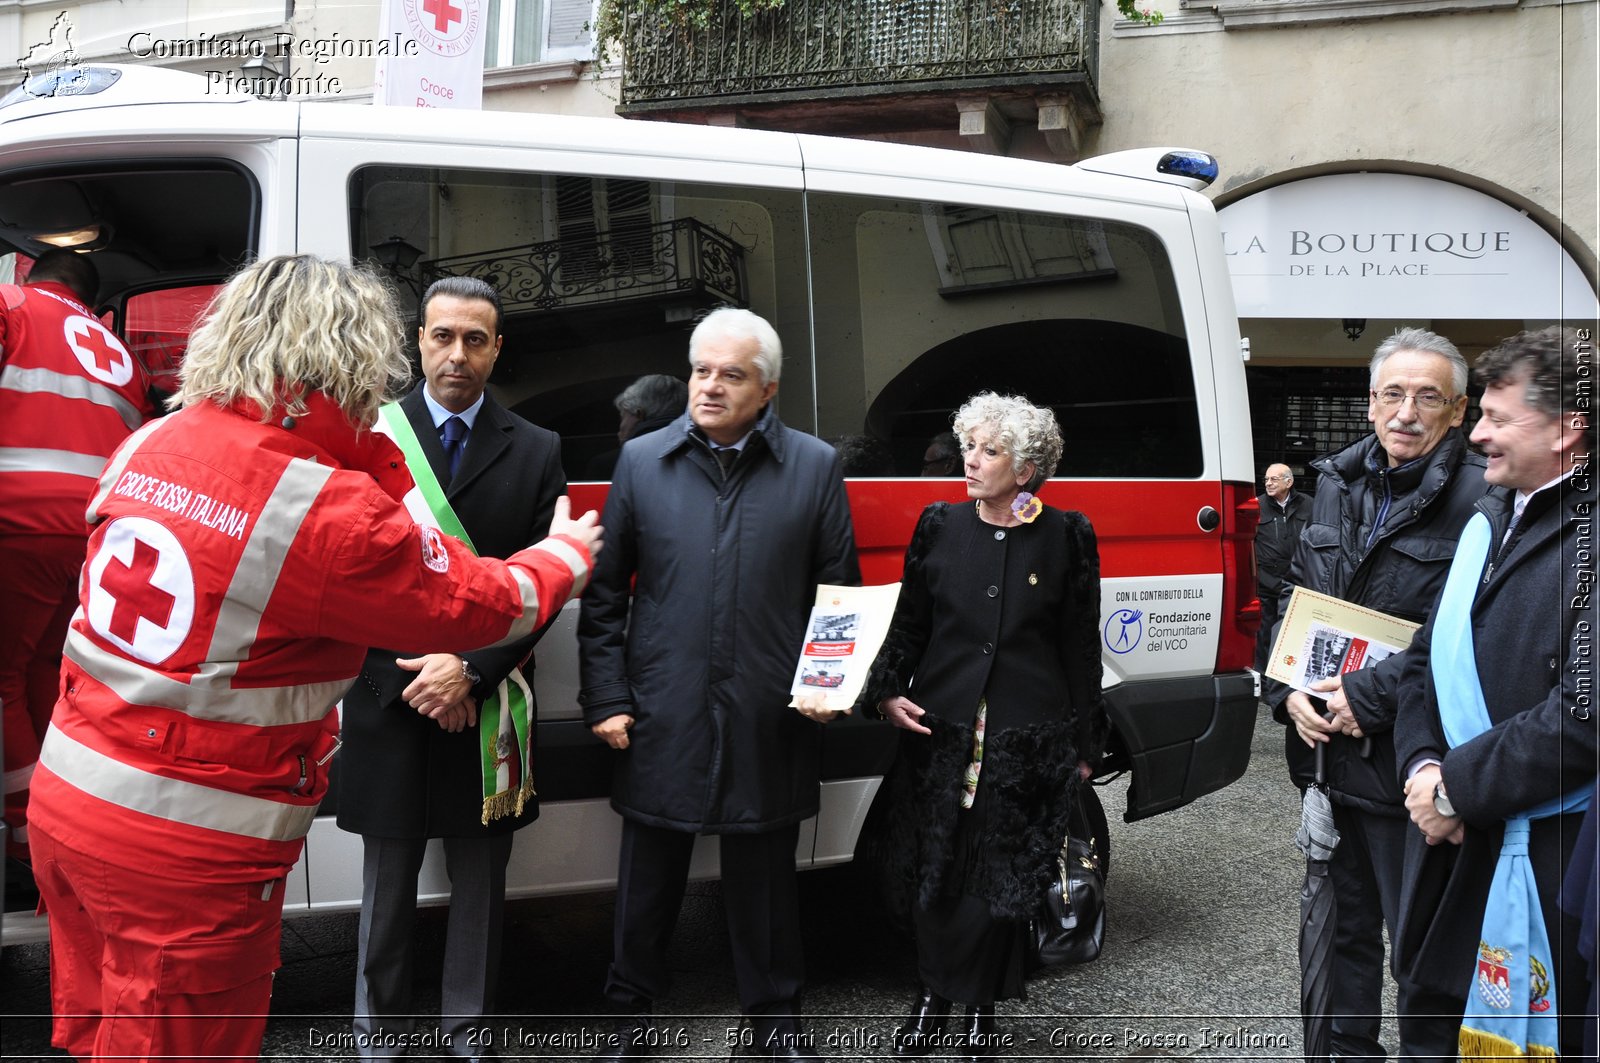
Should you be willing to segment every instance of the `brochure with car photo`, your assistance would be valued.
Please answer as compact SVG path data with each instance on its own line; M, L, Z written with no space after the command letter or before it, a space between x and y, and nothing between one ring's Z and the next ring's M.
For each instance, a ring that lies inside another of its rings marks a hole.
M860 587L819 585L792 684L790 707L800 707L803 700L809 707L848 712L863 690L868 672L888 632L901 585L895 584Z
M1370 666L1406 648L1421 625L1301 587L1294 588L1265 671L1266 676L1314 696L1324 696L1309 689L1315 682Z

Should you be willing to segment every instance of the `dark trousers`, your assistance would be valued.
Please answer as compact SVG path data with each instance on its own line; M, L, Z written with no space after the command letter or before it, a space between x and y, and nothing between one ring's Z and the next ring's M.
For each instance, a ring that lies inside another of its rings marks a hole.
M741 1010L755 1020L758 1036L774 1031L791 1033L798 1017L804 972L795 861L799 827L797 823L768 832L719 836L722 890ZM670 989L668 947L684 896L695 834L623 821L614 932L614 957L603 992L607 1001L620 1012L645 1013Z
M1387 924L1393 937L1397 925L1404 853L1408 835L1414 830L1408 818L1383 816L1335 803L1334 820L1341 837L1329 866L1336 897L1332 1054L1340 1058L1385 1058L1384 1046L1379 1040L1384 959L1383 927ZM1397 984L1401 1059L1418 1059L1444 1055L1454 1059L1456 1031L1464 1002L1424 991L1400 978L1390 962Z
M1268 662L1275 627L1280 616L1278 592L1263 590L1258 587L1261 620L1255 647L1254 666L1258 672L1263 672Z
M450 1037L448 1054L464 1056L480 1055L468 1034L493 1012L501 954L506 873L514 836L508 833L489 837L443 839L451 890L441 985L441 1031ZM358 962L352 1027L357 1034L409 1034L415 1026L411 997L418 877L428 840L363 837L363 899L358 932ZM388 1058L396 1053L381 1038L368 1038L362 1056Z
M28 859L26 811L31 776L59 691L63 642L78 602L77 583L85 559L86 541L83 536L16 536L0 536L0 555L7 560L0 567L0 645L0 715L3 719L4 817L10 828L6 854L24 860Z

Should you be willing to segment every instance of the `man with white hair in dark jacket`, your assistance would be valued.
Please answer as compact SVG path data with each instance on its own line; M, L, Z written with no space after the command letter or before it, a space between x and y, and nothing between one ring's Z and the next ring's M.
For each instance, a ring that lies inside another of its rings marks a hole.
M772 406L781 367L781 344L769 323L747 310L729 308L708 314L690 336L689 412L667 427L624 444L604 511L614 545L583 601L579 630L585 722L618 753L612 805L623 816L614 955L604 991L608 1004L623 1016L618 1039L601 1056L650 1055L649 1011L668 988L667 944L682 901L695 837L702 833L719 835L723 891L741 1009L750 1018L750 1053L766 1058L809 1059L814 1055L798 1027L803 974L795 862L799 824L819 809L820 725L786 708L790 680L818 584L858 584L859 571L840 464L832 446L780 423Z

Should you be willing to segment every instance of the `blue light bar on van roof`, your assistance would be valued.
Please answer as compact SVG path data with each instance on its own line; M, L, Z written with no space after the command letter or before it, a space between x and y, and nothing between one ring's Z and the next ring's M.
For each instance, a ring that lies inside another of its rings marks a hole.
M78 97L96 95L114 84L122 77L122 71L114 67L98 66L68 65L44 74L32 75L0 100L0 109L16 104L56 97Z
M1212 183L1219 174L1220 167L1215 157L1203 151L1172 146L1158 146L1146 148L1127 149L1075 163L1075 169L1173 185L1199 192Z
M1190 178L1202 181L1206 185L1211 184L1219 174L1218 160L1208 153L1190 150L1176 150L1167 152L1159 161L1156 168L1158 173Z

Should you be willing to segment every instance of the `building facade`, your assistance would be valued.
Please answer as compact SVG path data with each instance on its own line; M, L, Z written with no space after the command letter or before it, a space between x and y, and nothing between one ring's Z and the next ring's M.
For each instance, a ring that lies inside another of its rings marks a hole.
M1512 332L1557 320L1593 325L1600 235L1596 86L1600 47L1594 0L1153 0L1160 24L1124 20L1109 0L788 0L781 10L741 19L728 3L701 28L664 23L628 0L603 10L598 0L402 0L433 18L472 18L485 38L484 108L750 126L902 141L1062 162L1152 144L1198 147L1219 157L1223 174L1209 192L1221 211L1250 366L1258 461L1296 465L1366 431L1364 364L1374 345L1401 324L1431 328L1455 340L1470 357ZM254 75L283 77L292 96L370 105L381 14L374 2L189 0L41 4L33 0L0 0L0 51L25 65L71 46L85 60L164 64L202 73L223 92ZM607 18L622 42L600 60L593 28ZM596 197L591 228L630 208Z

